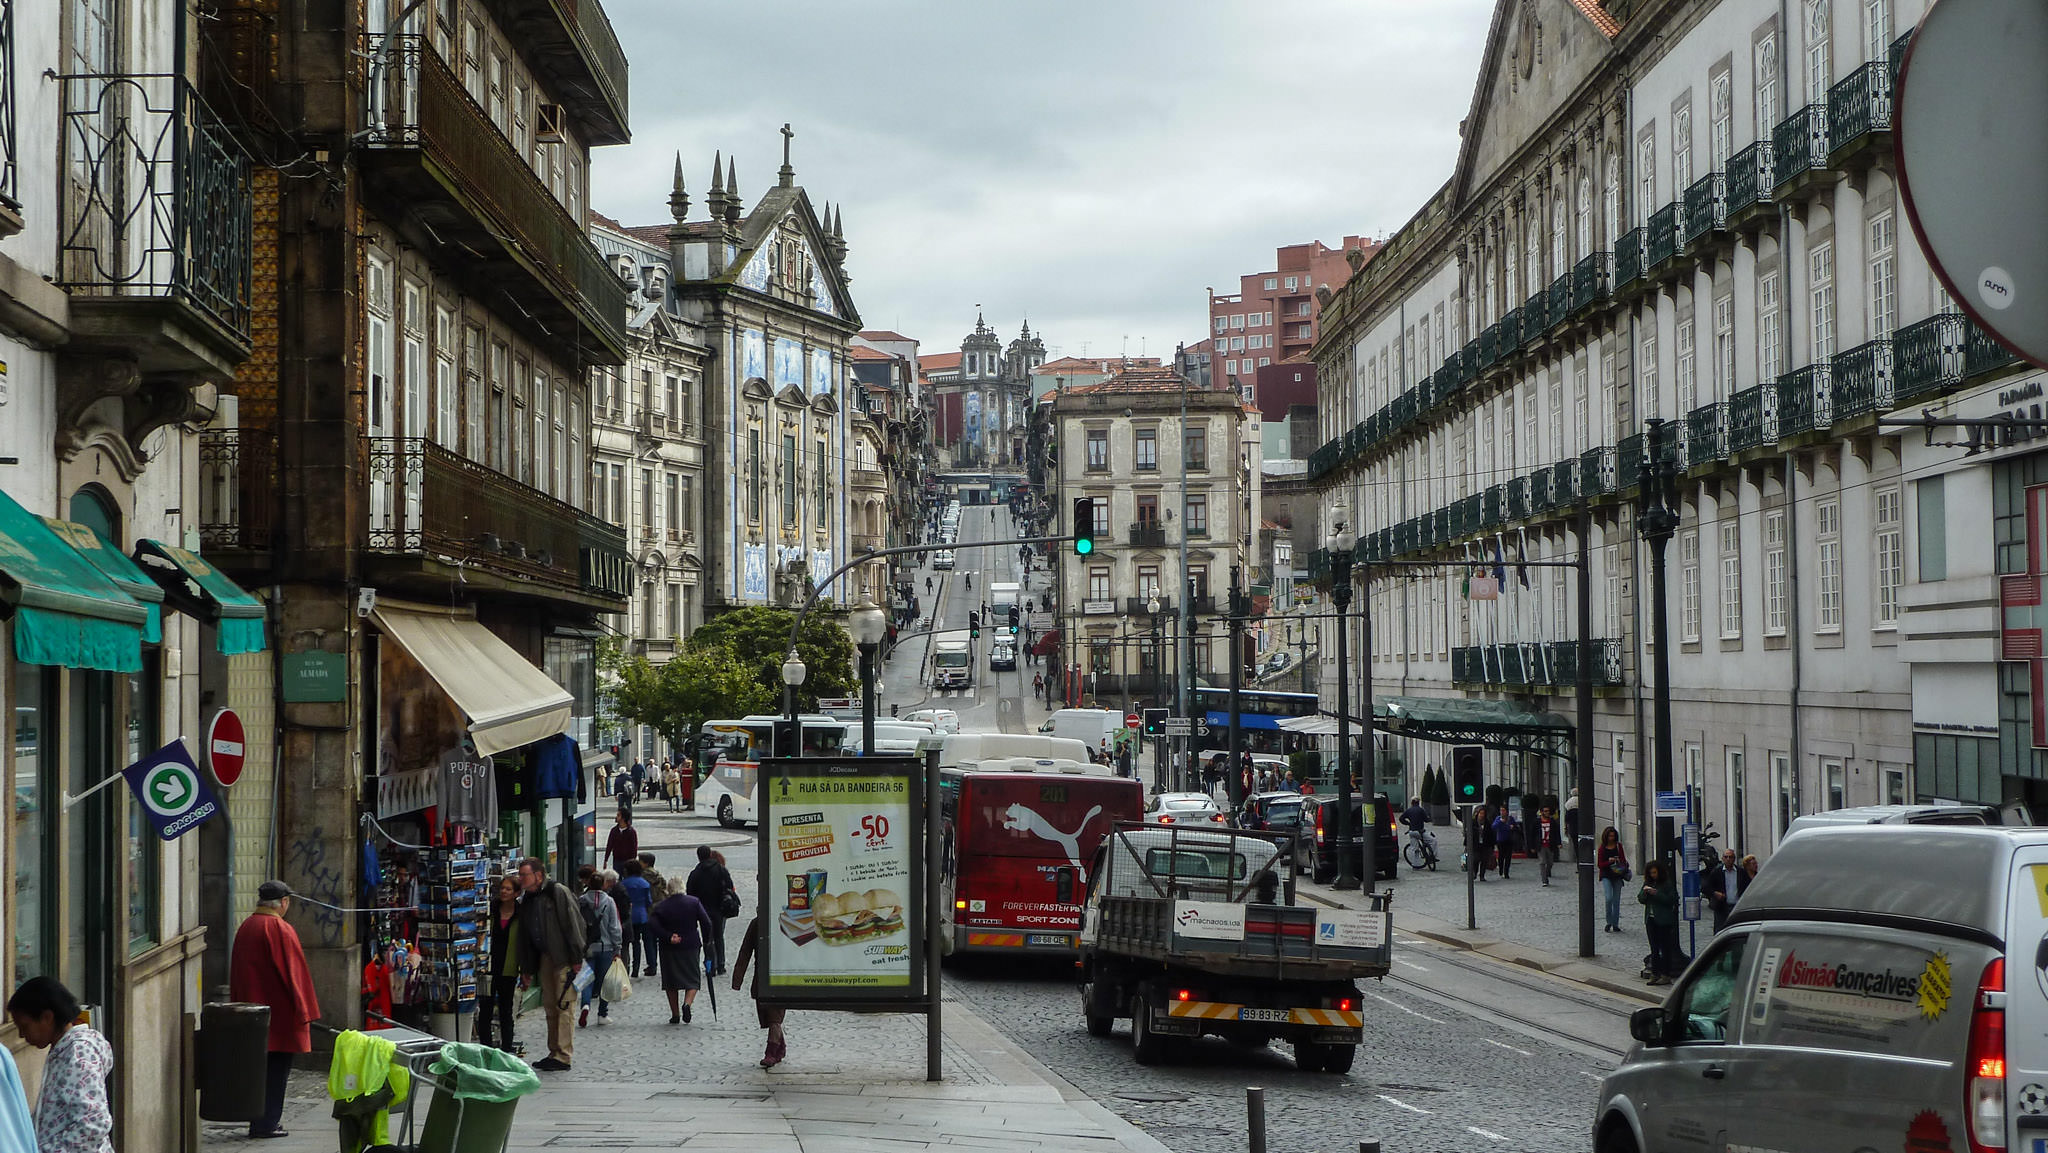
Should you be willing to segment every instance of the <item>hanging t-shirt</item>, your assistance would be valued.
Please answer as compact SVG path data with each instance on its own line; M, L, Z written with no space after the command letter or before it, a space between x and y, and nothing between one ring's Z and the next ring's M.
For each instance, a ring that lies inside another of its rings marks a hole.
M441 785L440 818L443 822L491 829L496 826L498 808L490 758L478 756L458 746L445 751L440 756Z

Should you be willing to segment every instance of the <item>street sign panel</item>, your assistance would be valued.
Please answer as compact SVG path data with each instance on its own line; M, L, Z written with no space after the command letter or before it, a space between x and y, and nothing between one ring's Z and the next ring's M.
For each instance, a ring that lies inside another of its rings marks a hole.
M123 774L161 840L172 840L221 811L218 803L189 754L182 739L176 739L123 770Z
M1189 718L1181 717L1169 717L1165 722L1165 735L1169 737L1187 737L1191 735L1192 729L1192 722Z
M216 781L224 787L234 785L244 769L246 743L243 724L233 710L224 708L216 712L208 725L206 743L207 760Z
M1659 817L1671 816L1684 817L1688 812L1687 794L1682 791L1659 791L1656 796L1655 815Z

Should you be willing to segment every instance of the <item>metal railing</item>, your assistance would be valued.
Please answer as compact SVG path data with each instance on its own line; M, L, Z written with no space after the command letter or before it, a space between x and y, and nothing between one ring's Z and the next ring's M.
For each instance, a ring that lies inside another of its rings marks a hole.
M1686 454L1682 463L1688 468L1724 460L1730 455L1729 418L1730 402L1713 402L1696 408L1688 414L1685 422L1686 440Z
M1128 526L1127 538L1130 546L1156 548L1164 547L1166 543L1166 530L1163 523L1157 520L1137 522Z
M1614 269L1614 253L1600 251L1582 259L1573 267L1570 308L1574 312L1587 308L1606 299L1611 291Z
M112 298L169 298L182 300L246 343L250 339L253 259L253 185L248 155L183 77L164 74L62 76L62 160L58 284L78 295Z
M1842 152L1873 134L1891 131L1893 107L1893 79L1889 59L1882 59L1865 63L1829 89L1828 106L1831 152Z
M1829 148L1829 111L1827 105L1818 103L1808 105L1794 112L1773 129L1773 148L1777 165L1776 176L1777 186L1784 186L1811 171L1825 167Z
M1580 486L1581 462L1580 458L1570 458L1556 462L1552 467L1551 496L1554 504L1561 507L1577 500L1582 495Z
M1688 248L1712 233L1725 230L1728 210L1727 179L1724 173L1712 172L1692 184L1685 193L1684 233L1683 242Z
M1647 227L1647 264L1654 269L1675 257L1678 243L1678 218L1680 206L1676 201L1659 209L1650 216Z
M1617 477L1620 490L1627 491L1637 488L1646 470L1646 455L1647 441L1644 433L1636 433L1622 439L1616 449Z
M1572 309L1572 296L1573 274L1568 270L1555 277L1548 288L1547 313L1548 328L1553 330L1563 323Z
M1506 518L1510 521L1523 521L1533 515L1533 498L1531 481L1527 475L1510 479L1506 484Z
M1731 454L1775 443L1778 439L1778 388L1774 381L1736 392L1729 403L1728 440Z
M885 474L878 470L862 469L852 469L850 473L850 486L858 488L887 488L887 479Z
M1586 450L1579 457L1579 489L1582 497L1616 494L1620 489L1620 471L1618 449L1613 446L1600 446Z
M1894 353L1892 341L1885 339L1865 343L1835 355L1832 366L1832 417L1837 420L1877 412L1889 411L1894 405L1893 363Z
M1774 146L1772 140L1764 139L1751 144L1731 157L1727 185L1727 214L1734 215L1754 207L1772 204L1775 185Z
M1500 352L1500 326L1496 324L1483 329L1477 339L1477 365L1481 372L1491 367L1498 359Z
M1150 617L1149 605L1156 598L1158 605L1158 612L1163 615L1172 613L1174 607L1171 596L1163 593L1156 596L1135 596L1126 598L1126 611L1128 615Z
M423 36L396 33L371 38L365 48L373 64L362 144L369 149L421 151L456 184L463 199L486 212L486 225L520 253L544 278L551 293L570 304L585 323L624 347L628 291L576 222L461 84L452 70Z
M1803 433L1832 428L1832 408L1831 365L1826 362L1803 367L1781 377L1777 384L1779 429L1781 437L1795 436Z
M1613 638L1597 638L1585 641L1514 642L1454 647L1451 652L1451 678L1454 683L1496 685L1529 685L1562 689L1575 685L1581 659L1591 662L1590 682L1596 687L1615 687L1623 684L1624 666L1621 640Z
M1965 374L1972 377L1996 371L2014 364L2018 359L2016 355L1975 322L1967 324L1967 339L1965 351Z
M275 436L267 431L252 429L207 429L199 435L199 512L197 524L203 552L225 550L258 552L270 549L280 496Z
M1551 468L1541 468L1529 475L1528 482L1532 513L1538 515L1550 512L1556 509L1558 503L1553 490L1554 474Z
M1646 237L1643 229L1637 228L1625 233L1618 242L1613 257L1613 283L1615 291L1621 291L1644 278L1646 269L1647 257Z
M1547 290L1539 289L1528 298L1522 309L1523 345L1528 344L1548 331L1551 322L1548 304Z
M1940 313L1900 329L1893 337L1893 377L1896 403L1901 404L1939 394L1961 383L1965 375L1966 334L1964 317L1957 313Z
M1518 308L1510 310L1501 317L1498 326L1498 347L1500 356L1504 358L1519 350L1523 345L1525 340L1523 332L1522 310Z

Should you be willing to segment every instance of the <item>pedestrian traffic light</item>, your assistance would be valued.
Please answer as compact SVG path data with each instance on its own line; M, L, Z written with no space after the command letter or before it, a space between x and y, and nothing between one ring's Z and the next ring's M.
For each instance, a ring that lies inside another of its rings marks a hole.
M1141 713L1143 735L1150 737L1164 736L1166 721L1169 715L1169 710L1164 708L1147 708Z
M1454 803L1461 805L1476 805L1482 800L1484 788L1482 750L1479 746L1456 746L1452 751L1452 760L1454 787Z
M1076 555L1087 556L1093 552L1094 510L1095 505L1092 498L1083 497L1075 499L1073 507L1074 549Z

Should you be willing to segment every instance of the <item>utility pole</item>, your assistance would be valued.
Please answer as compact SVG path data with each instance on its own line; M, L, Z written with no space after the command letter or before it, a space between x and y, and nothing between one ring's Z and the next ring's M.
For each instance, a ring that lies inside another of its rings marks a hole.
M1646 460L1639 531L1651 550L1651 594L1653 661L1654 790L1667 793L1673 786L1673 753L1669 675L1669 646L1665 566L1666 548L1680 520L1675 498L1672 433L1669 423L1654 417L1647 420ZM1672 855L1675 833L1670 817L1655 816L1654 858L1668 862ZM1654 813L1656 801L1652 797L1649 809Z
M1229 643L1229 709L1227 794L1231 800L1231 810L1234 814L1244 803L1245 791L1240 764L1243 747L1241 720L1241 705L1243 632L1248 601L1239 588L1240 569L1233 565L1229 595L1229 615L1227 619Z

